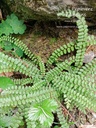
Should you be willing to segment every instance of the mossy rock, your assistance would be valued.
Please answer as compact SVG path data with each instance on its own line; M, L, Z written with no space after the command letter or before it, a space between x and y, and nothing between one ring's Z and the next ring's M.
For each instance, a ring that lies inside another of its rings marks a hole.
M4 7L3 10L6 10L5 6L7 7L9 12L7 13L15 12L21 19L28 20L55 20L59 19L57 17L57 12L63 9L68 9L68 8L77 10L82 13L86 16L86 19L91 20L93 23L96 19L96 14L95 10L96 12L96 7L95 0L19 0L21 1L17 0L1 0L1 2L0 2L2 7Z

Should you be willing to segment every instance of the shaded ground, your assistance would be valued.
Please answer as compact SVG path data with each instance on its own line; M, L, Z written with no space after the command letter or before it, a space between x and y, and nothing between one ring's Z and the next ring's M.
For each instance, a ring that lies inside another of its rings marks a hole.
M46 29L46 26L44 29L44 26L41 26L41 27L37 25L34 25L26 34L19 37L29 48L32 52L41 57L44 62L46 63L48 57L50 56L53 51L62 45L67 43L71 41L75 41L73 40L76 39L78 31L77 28L69 29L70 28L61 29L51 28L51 31L50 28ZM70 113L72 117L75 121L75 125L70 126L70 128L95 128L96 126L96 113L87 111L87 113L85 114L82 113L75 108L71 110ZM89 48L88 46L87 52L92 51L96 54L96 46L90 46ZM96 35L96 31L94 30L89 32L93 34ZM56 31L54 32L58 35L54 36L55 34L52 35L52 31ZM66 55L62 58L64 59L68 57L68 55ZM91 125L95 125L94 127ZM51 32L51 37L50 35ZM41 28L43 27L43 29ZM90 127L91 126L93 127Z
M55 33L56 32L56 35L54 34L50 36L50 34L46 29L45 27L43 31L41 28L38 28L34 27L33 30L30 31L26 34L19 38L29 47L29 48L32 52L41 57L44 62L46 62L48 57L49 57L54 50L58 48L64 44L68 43L75 40L73 39L76 39L77 35L77 30L75 29L64 29L66 30L60 29L61 30L57 29L56 31L55 30L54 28ZM48 27L49 31L52 31L50 32L54 31L49 29Z
M75 41L76 38L77 40L78 30L78 29L74 27L72 28L55 28L55 26L53 27L49 25L48 29L47 26L48 25L42 24L37 24L33 26L32 26L30 30L24 35L20 36L20 38L28 47L32 52L41 57L44 62L46 62L47 59L51 54L54 50L58 48L64 44L74 41ZM88 47L88 48L86 52L93 51L94 51L95 55L96 53L96 46L92 46ZM91 33L95 35L96 37L96 32L94 29L92 32L92 30L88 33L92 34Z

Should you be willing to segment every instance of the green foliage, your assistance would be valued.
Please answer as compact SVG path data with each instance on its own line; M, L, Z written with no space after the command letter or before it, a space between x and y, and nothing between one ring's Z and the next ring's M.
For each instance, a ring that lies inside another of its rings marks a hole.
M77 42L75 46L76 51L77 51L75 63L75 66L79 67L82 66L83 62L83 59L87 44L86 41L87 43L88 35L88 29L86 23L85 18L77 12L69 10L67 11L63 11L57 14L58 16L69 17L67 18L73 17L77 17L78 19L76 23L77 23L78 31L78 37ZM68 53L71 53L69 52L74 51L74 50L73 46L71 50L70 48L72 47L70 45L72 44L67 44L69 45L65 47L67 48L63 47L62 46L62 50L60 49L59 48L57 52L61 53L60 52L61 50L61 52L66 49L67 49ZM82 49L80 49L80 43L82 45ZM51 58L54 58L52 55ZM66 54L65 50L64 53L65 54Z
M45 75L45 66L43 62L40 57L38 57L38 61L40 69L41 74L44 75Z
M20 48L13 44L8 41L1 41L0 43L0 47L7 52L8 51L10 51L13 55L21 57L23 57L24 53L23 52Z
M0 120L0 127L3 128L8 127L9 128L10 126L16 128L22 125L22 118L23 120L22 116L21 116L17 113L16 115L12 116L4 116L2 117L1 115Z
M60 128L58 126L54 126L54 128Z
M13 32L12 27L6 22L8 21L2 21L2 23L0 25L0 35L4 34L7 35L14 33Z
M16 54L17 55L20 57L23 57L23 51L18 47L14 45L14 51Z
M21 79L13 79L13 80L16 86L17 85L24 85L33 83L33 82L32 78L23 78Z
M25 32L26 26L25 26L23 21L18 19L18 17L14 14L9 15L11 16L7 16L7 18L4 22L4 19L0 25L0 35L4 34L5 35L9 35L14 33L15 34L19 34L17 33L22 34Z
M84 112L88 109L92 109L92 110L96 111L96 74L96 59L94 59L90 62L86 64L83 64L84 55L87 47L90 45L96 44L96 41L93 36L89 36L87 32L88 31L87 26L85 20L82 15L74 11L68 10L58 14L58 16L65 16L69 18L72 16L76 16L78 18L77 22L78 30L78 38L76 41L65 44L53 52L45 65L41 59L41 58L33 54L22 41L13 37L9 36L4 36L0 37L0 42L6 41L10 42L10 44L14 45L22 50L27 57L27 59L20 59L7 55L0 51L0 73L12 71L20 73L26 75L26 78L20 79L11 78L14 83L14 86L10 86L6 88L0 87L4 89L3 90L0 95L0 124L2 128L9 127L14 128L18 128L22 124L24 120L28 128L50 128L54 122L54 118L53 113L57 113L58 118L59 122L58 123L58 127L65 128L69 128L69 124L64 115L62 111L61 105L60 101L65 101L64 103L69 109L75 106L80 110ZM59 62L59 57L65 54L73 52L76 51L76 54L61 62ZM31 84L27 87L26 84ZM11 49L11 46L8 47ZM4 120L6 117L6 121Z
M55 50L49 58L48 62L47 62L49 66L50 63L50 65L55 62L55 64L58 58L59 57L63 55L71 52L75 50L75 45L72 41L71 43L69 43L65 45L65 44L59 48Z
M0 44L1 48L5 50L5 51L9 51L13 49L14 48L13 44L10 44L12 43L5 41L4 41L0 42Z
M33 122L37 121L38 119L39 121L42 126L49 127L52 125L54 118L52 112L54 112L57 108L58 105L57 104L55 100L47 99L49 100L45 100L39 103L35 103L34 105L29 108L26 114L27 115L29 120Z
M14 14L10 14L12 15L6 17L8 18L4 21L3 19L2 22L0 25L0 36L14 34L23 34L25 32L26 28L26 26L25 26L23 21L18 19L18 17ZM22 57L23 56L23 52L20 48L15 45L10 43L10 41L2 40L4 41L0 41L0 46L3 50L7 51L11 51L12 53L18 55L16 56Z
M5 77L0 77L0 88L5 89L12 86L15 86L13 81L9 78Z
M20 40L10 36L1 36L0 38L0 42L6 42L6 41L11 43L12 44L16 46L14 47L18 47L21 51L22 50L24 54L28 56L30 60L31 59L34 63L38 63L38 61L37 57L33 54L31 52L25 44L21 41Z

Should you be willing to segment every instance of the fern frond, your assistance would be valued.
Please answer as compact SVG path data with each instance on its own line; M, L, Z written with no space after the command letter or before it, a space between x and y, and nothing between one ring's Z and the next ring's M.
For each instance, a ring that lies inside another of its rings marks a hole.
M41 75L43 75L44 77L45 73L45 66L42 60L41 61L41 57L38 56L37 59L38 57L38 62L39 64Z
M3 117L5 115L12 115L13 113L12 114L13 108L5 107L7 108L4 107L2 108L0 108L0 117Z
M0 73L2 73L13 72L14 70L8 67L6 68L2 68L0 69Z
M12 127L12 128L18 128L20 126L20 123L22 122L23 118L17 111L16 114L13 116L13 118L14 119L13 122L11 122L11 124L10 127ZM12 121L12 120L11 121Z
M69 128L69 126L62 112L62 110L63 109L59 108L57 110L57 115L59 119L61 126L61 128Z
M77 66L77 64L79 69L83 64L84 56L86 49L87 48L81 48L83 49L78 49L76 54L76 58L75 61L76 59L75 66ZM79 64L78 65L78 63L79 63Z
M18 128L20 125L23 119L23 117L19 114L21 113L16 112L14 115L10 116L6 115L8 116L5 115L1 116L0 119L0 123L1 125L1 121L3 126L2 127L0 124L1 128L3 128L4 125L4 128L6 127L11 128Z
M90 62L86 64L84 65L86 66L81 66L83 67L77 70L77 74L81 76L81 75L86 76L91 74L95 74L96 70L96 58L94 59Z
M75 49L81 49L85 47L85 48L91 45L95 45L96 43L95 37L92 35L88 35L87 40L85 43L79 42L78 45L75 45Z
M57 88L57 90L61 91L69 100L81 110L84 110L86 108L92 109L96 111L96 106L95 97L96 97L94 93L96 92L90 91L90 90L89 86L91 85L92 87L92 83L88 83L90 82L86 80L87 79L83 77L81 78L80 76L76 75L72 75L68 73L64 73L64 75L62 75L58 78L56 78L53 80L53 84L54 88ZM95 86L96 88L96 83Z
M8 67L7 63L3 61L2 60L1 58L0 63L0 73L2 73L13 72L14 70L12 68Z
M25 86L27 87L21 86L12 86L11 88L7 88L5 91L4 89L1 96L3 97L4 96L16 95L19 94L17 95L24 93L22 94L27 93L32 93L30 92L35 91L39 89L44 85L47 83L43 80L40 80L40 81L31 86Z
M76 55L76 59L75 66L78 67L82 66L85 52L86 51L86 47L91 44L92 46L92 44L96 44L96 42L93 36L88 36L88 26L86 24L85 18L82 16L77 12L71 10L67 10L67 11L59 13L58 12L58 16L65 16L69 18L69 17L74 16L78 18L77 23L76 21L78 28L78 35L77 44L73 43L69 43L68 45L64 45L53 52L49 59L47 63L50 64L51 64L56 61L57 61L58 57L60 57L60 56L75 50L76 48L77 52Z
M46 73L45 79L49 82L55 77L59 75L59 73L60 75L62 71L65 70L69 70L70 65L75 62L75 57L73 57L75 56L71 57L68 59L67 59L63 62L59 64L56 65L58 66L54 68L50 70L48 70L50 71Z
M33 83L33 79L31 78L24 78L20 79L13 79L14 84L17 85L25 85L31 83L29 84Z
M86 23L85 17L81 16L80 19L79 17L76 23L78 27L78 40L77 47L79 42L80 42L84 43L83 42L87 41L88 33L88 27Z
M78 44L79 42L83 42L84 40L84 43L86 39L87 41L88 31L88 26L86 24L85 17L84 19L83 15L80 14L80 13L73 10L67 9L69 10L63 11L62 12L57 14L58 16L69 17L67 18L76 17L79 19L75 22L77 23L78 31L79 32L78 35Z
M81 44L86 43L88 35L88 26L86 24L85 18L77 12L76 12L72 10L66 10L68 11L63 11L60 13L58 13L58 16L63 16L64 17L65 16L69 18L71 17L75 17L74 16L78 18L77 22L75 23L77 23L78 31L78 37L76 47L77 52L76 57L76 61L75 66L78 67L82 66L83 62L84 55L85 51L85 47L86 48L84 44L82 49L80 49L80 51L77 50L79 50L79 44L79 43L83 43ZM79 53L78 55L78 51L79 52Z
M9 36L1 36L0 38L0 42L5 41L9 41L9 42L14 44L20 48L25 54L26 55L36 64L38 63L38 61L37 57L33 54L31 52L28 48L23 42L16 38Z
M27 86L24 90L23 86L21 86L22 91L19 89L18 91L19 86L18 85L17 89L14 90L13 88L10 95L7 95L8 91L7 90L7 94L5 89L5 91L1 93L0 100L0 108L6 107L9 106L9 108L13 106L16 107L14 106L22 105L26 105L28 103L37 102L37 101L39 102L45 99L47 99L55 96L56 94L52 88L44 87L41 88L37 90L32 91L32 87L28 88ZM10 89L11 91L11 88Z
M36 126L36 121L31 121L27 119L26 120L27 128L36 128L37 124Z
M7 56L9 55L6 55L1 52L0 51L0 56L1 60L7 64L7 66L15 71L19 71L19 72L24 74L30 77L36 77L34 76L38 74L38 77L40 73L39 72L39 71L36 66L32 65L33 66L27 65L26 66L26 62L24 63L25 62L16 58L15 60L14 58Z
M60 57L60 56L71 52L75 50L75 43L74 42L70 42L72 43L65 44L53 52L51 56L50 56L48 60L47 65L50 65L56 61L57 61L58 57Z

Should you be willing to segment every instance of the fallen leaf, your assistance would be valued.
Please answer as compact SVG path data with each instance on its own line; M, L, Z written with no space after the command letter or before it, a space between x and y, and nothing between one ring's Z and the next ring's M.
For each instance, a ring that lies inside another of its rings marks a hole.
M3 73L5 72L1 73L0 72L0 76L4 76L9 77L13 75L13 72L9 72Z

